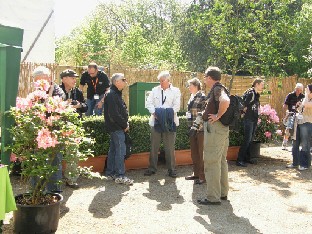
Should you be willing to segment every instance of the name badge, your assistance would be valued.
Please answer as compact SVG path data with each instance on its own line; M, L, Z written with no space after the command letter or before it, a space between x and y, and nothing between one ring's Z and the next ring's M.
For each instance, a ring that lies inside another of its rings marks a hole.
M97 94L95 94L94 97L95 100L98 100L99 99L99 95Z
M191 119L192 116L190 112L186 112L186 117L187 119Z

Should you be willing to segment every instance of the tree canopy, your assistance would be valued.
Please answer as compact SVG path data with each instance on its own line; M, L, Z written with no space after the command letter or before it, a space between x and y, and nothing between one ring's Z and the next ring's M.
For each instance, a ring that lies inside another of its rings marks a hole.
M311 67L311 50L312 0L192 0L189 5L177 0L125 0L120 3L100 4L91 17L87 18L84 23L75 29L69 37L62 38L57 41L56 58L57 63L83 65L93 60L101 64L115 63L144 68L160 68L196 71L202 72L209 65L219 66L222 70L230 74L246 74L272 76L296 75L303 77L308 76L308 71Z

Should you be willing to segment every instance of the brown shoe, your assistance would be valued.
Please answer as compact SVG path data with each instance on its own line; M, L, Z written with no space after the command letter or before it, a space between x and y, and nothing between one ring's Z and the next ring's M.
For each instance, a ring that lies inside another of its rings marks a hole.
M194 179L194 184L196 184L200 185L206 182L205 180L197 179L195 181Z
M197 176L187 176L186 175L185 180L195 180L200 178Z
M221 205L221 202L212 202L206 199L201 199L197 200L198 203L202 205Z

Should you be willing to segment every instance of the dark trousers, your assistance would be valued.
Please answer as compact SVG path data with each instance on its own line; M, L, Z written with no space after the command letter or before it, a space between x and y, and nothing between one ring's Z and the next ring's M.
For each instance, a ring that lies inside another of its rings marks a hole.
M310 142L312 134L312 123L306 122L307 123L300 124L298 125L300 130L300 144L302 147L302 148L299 154L299 162L300 166L306 167L310 167L311 165L310 145Z
M151 150L149 160L149 170L156 172L157 170L158 157L158 153L161 141L162 138L165 152L166 165L168 170L170 171L174 171L175 169L175 156L174 152L175 148L176 132L166 132L160 133L156 131L154 127L151 127Z
M299 164L299 154L300 138L300 129L301 128L297 127L296 132L296 140L293 141L292 148L293 163L291 163L295 166L298 166Z
M250 153L249 155L251 143L254 137L257 125L257 121L252 121L248 119L244 119L244 140L240 148L238 155L237 161L246 162L246 161L250 161Z
M200 178L198 179L205 180L204 168L203 155L204 132L197 132L197 133L190 137L190 141L191 155L193 163L193 166L194 176L196 176Z

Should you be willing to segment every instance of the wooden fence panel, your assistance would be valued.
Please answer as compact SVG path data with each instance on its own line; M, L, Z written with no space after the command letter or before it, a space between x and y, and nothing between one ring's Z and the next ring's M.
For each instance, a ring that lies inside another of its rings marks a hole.
M303 83L305 88L307 84L312 84L312 79L306 79L298 78L295 76L290 77L278 78L266 78L265 80L266 92L260 96L260 101L262 105L269 104L276 109L279 117L283 118L285 113L282 108L286 95L294 90L295 84L299 82ZM67 66L62 66L55 64L45 64L21 63L21 67L19 83L19 90L18 95L24 97L31 91L32 75L34 68L40 65L46 66L52 71L52 78L56 83L60 83L59 73L66 69L74 69L80 76L84 70L83 67ZM119 65L110 65L110 70L106 67L105 69L106 73L111 75L114 73L124 73L128 83L128 85L123 92L123 95L127 105L129 106L129 86L136 82L158 82L157 77L159 70L137 69ZM209 90L204 86L204 74L202 73L171 71L171 82L181 90L181 110L187 110L187 102L190 96L188 88L186 86L187 80L195 76L199 78L203 84L203 88L206 94ZM255 77L234 76L231 94L242 95L251 85ZM224 74L221 81L226 87L229 87L231 76ZM79 85L79 78L77 78L77 85Z

